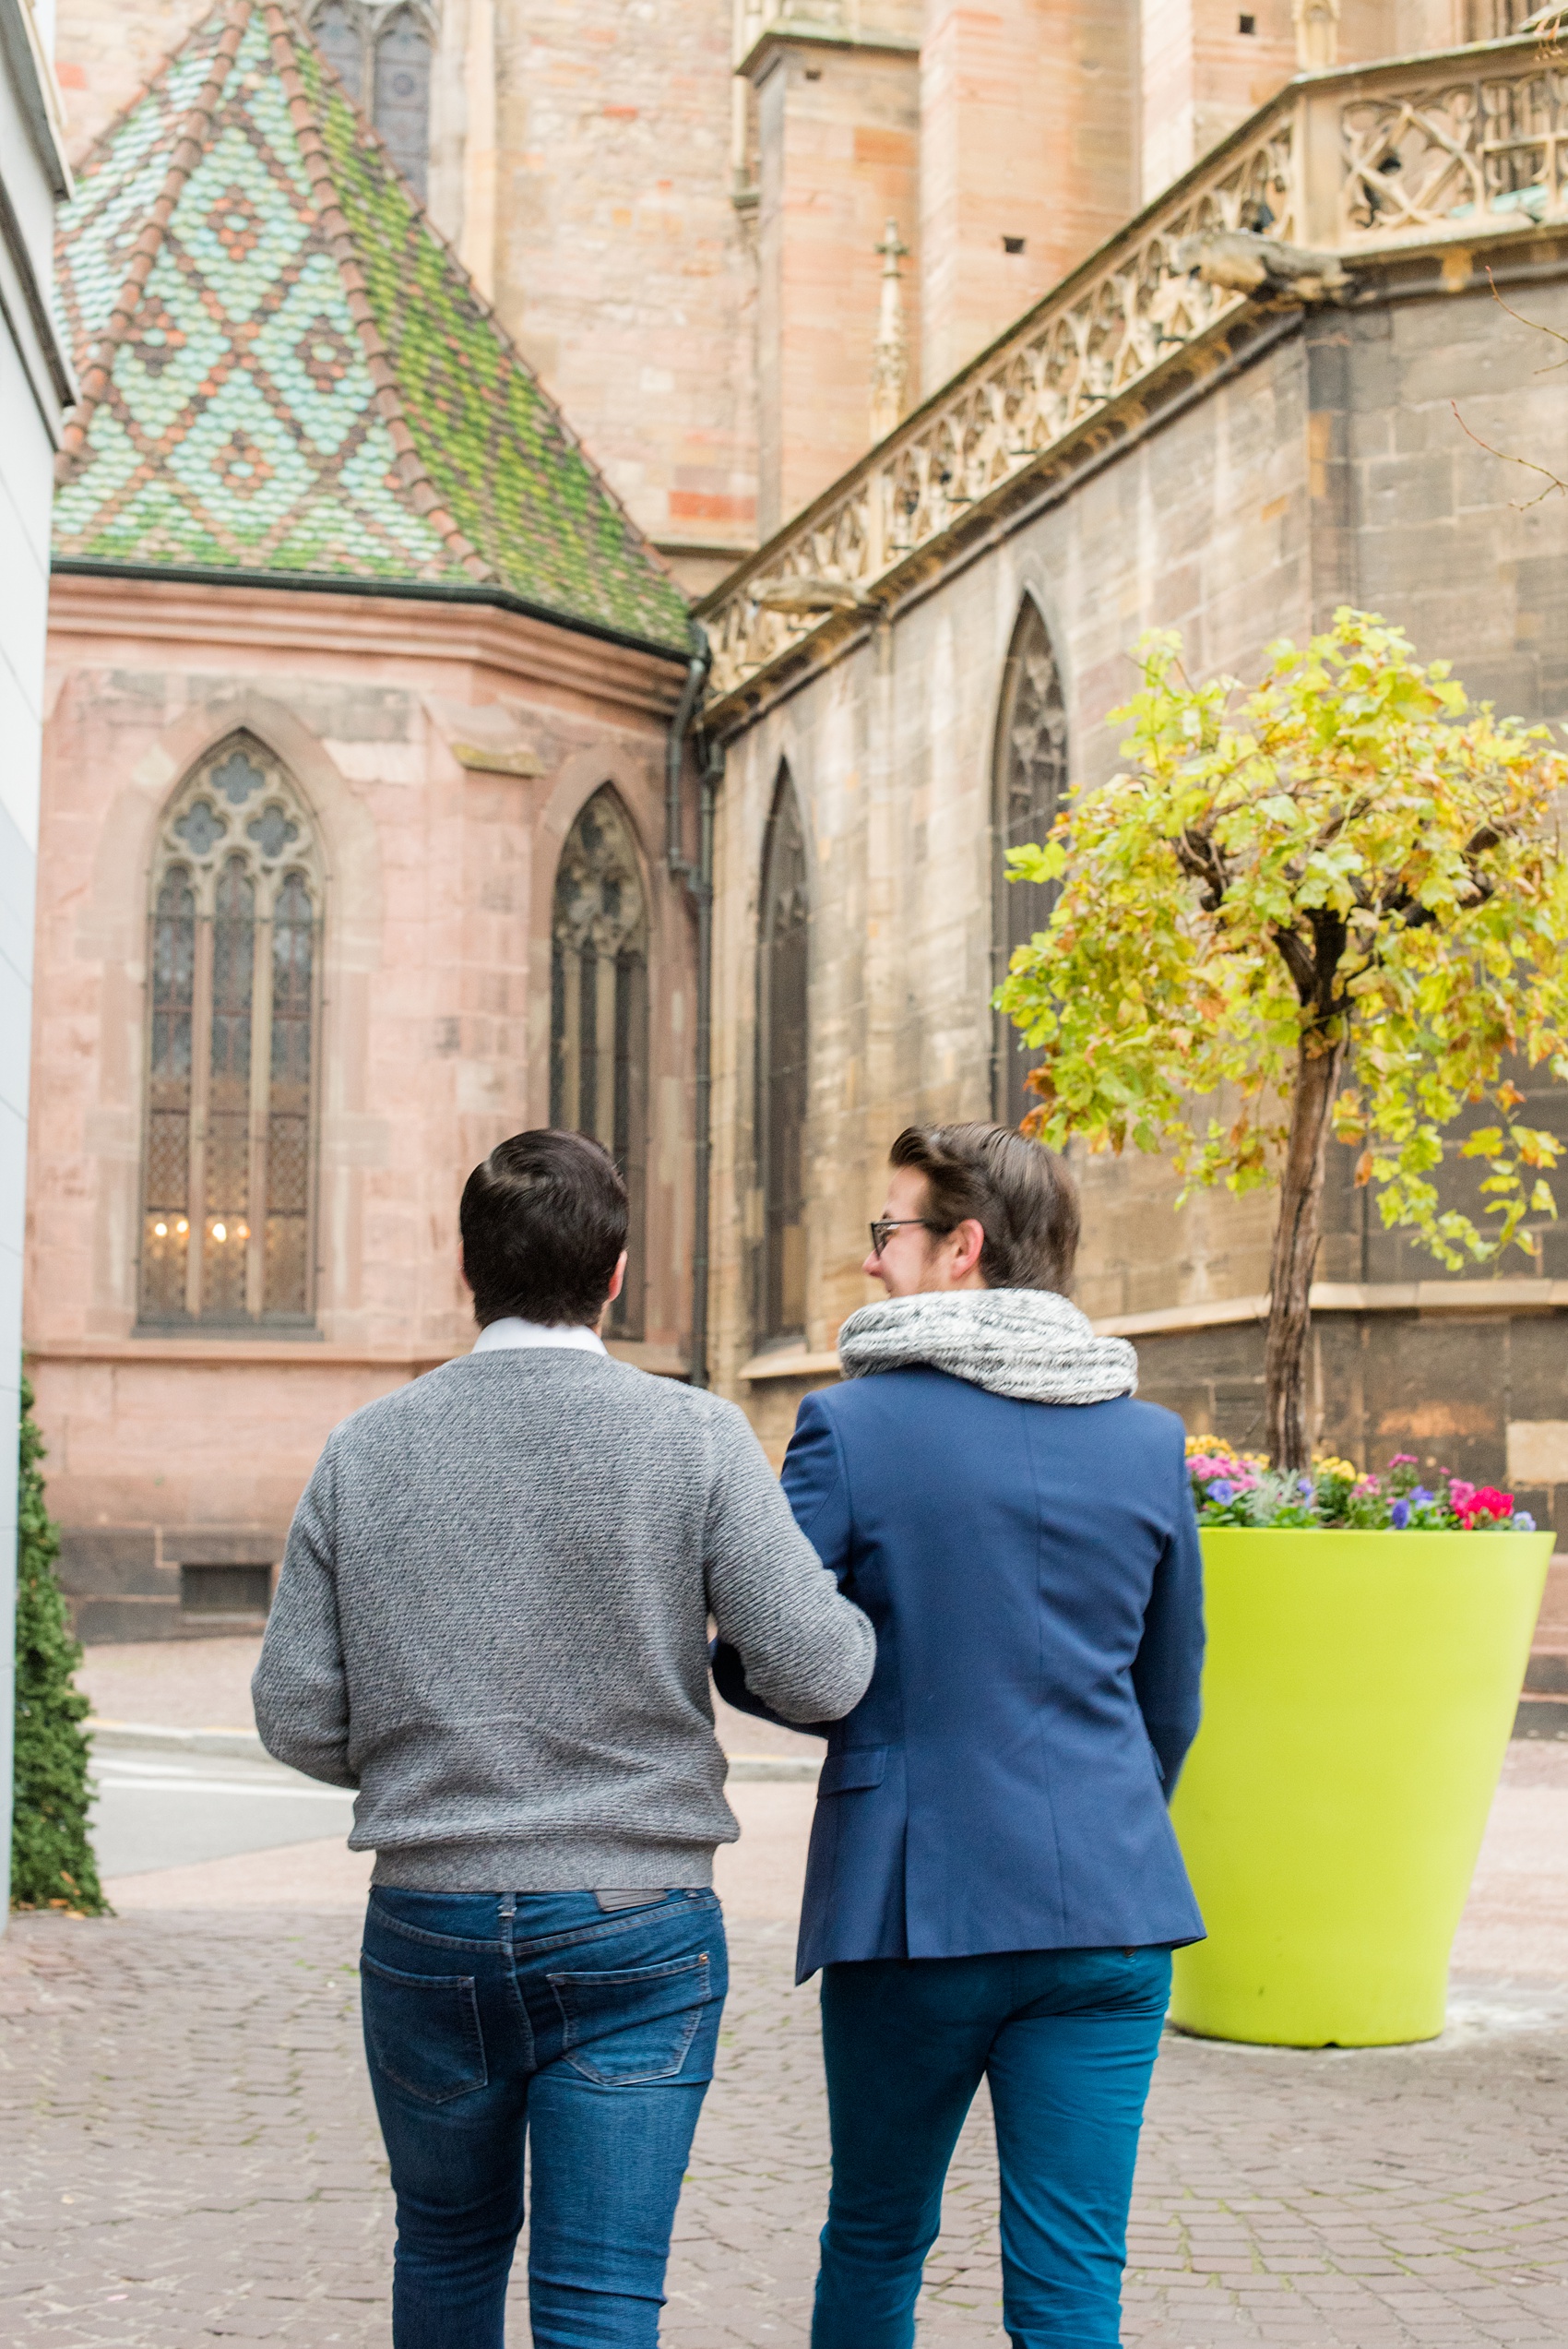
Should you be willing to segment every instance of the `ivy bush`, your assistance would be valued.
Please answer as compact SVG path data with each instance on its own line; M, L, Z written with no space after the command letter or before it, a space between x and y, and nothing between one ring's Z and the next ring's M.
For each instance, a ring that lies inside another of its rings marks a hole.
M46 1512L44 1479L39 1465L45 1449L32 1415L33 1391L24 1377L21 1389L18 1531L15 1747L10 1899L17 1909L57 1908L89 1916L108 1913L88 1830L89 1741L80 1725L90 1706L73 1683L83 1651L73 1637L55 1570L60 1534Z

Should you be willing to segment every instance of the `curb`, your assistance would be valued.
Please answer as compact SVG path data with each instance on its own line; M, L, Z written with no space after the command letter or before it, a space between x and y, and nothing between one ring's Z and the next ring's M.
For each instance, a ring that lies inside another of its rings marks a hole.
M236 1729L185 1729L160 1725L109 1721L90 1716L82 1725L100 1749L172 1751L267 1760L271 1759L256 1733ZM730 1758L728 1775L730 1783L816 1783L821 1764L813 1757L742 1755Z
M267 1760L271 1759L255 1732L237 1729L185 1729L162 1725L111 1721L89 1717L82 1726L99 1748L160 1750L217 1755Z
M778 1782L816 1783L822 1764L813 1757L741 1755L729 1757L728 1781L732 1783Z

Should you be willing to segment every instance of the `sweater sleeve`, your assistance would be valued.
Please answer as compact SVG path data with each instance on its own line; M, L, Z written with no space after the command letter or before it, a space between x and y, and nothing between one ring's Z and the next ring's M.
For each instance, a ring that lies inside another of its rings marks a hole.
M1184 1456L1178 1454L1175 1472L1179 1480L1173 1520L1155 1576L1145 1616L1142 1640L1132 1669L1134 1693L1160 1767L1166 1800L1171 1799L1182 1766L1199 1725L1201 1676L1205 1648L1202 1556Z
M805 1537L742 1414L727 1404L715 1415L715 1482L707 1516L705 1567L708 1602L722 1651L734 1651L747 1690L773 1713L792 1723L837 1720L853 1709L870 1682L875 1656L874 1633L861 1611L846 1599Z
M291 1523L278 1589L251 1687L255 1719L264 1746L275 1758L330 1784L356 1788L359 1781L349 1761L350 1714L335 1579L335 1474L330 1443L317 1464Z

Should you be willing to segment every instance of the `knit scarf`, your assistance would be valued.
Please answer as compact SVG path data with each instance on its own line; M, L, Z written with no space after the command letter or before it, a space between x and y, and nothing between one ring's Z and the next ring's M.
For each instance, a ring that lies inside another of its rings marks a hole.
M851 1315L840 1329L837 1353L847 1379L912 1365L926 1365L1010 1398L1057 1404L1087 1405L1136 1391L1136 1352L1125 1340L1097 1337L1087 1318L1065 1296L1045 1290L1017 1288L924 1293L867 1305Z

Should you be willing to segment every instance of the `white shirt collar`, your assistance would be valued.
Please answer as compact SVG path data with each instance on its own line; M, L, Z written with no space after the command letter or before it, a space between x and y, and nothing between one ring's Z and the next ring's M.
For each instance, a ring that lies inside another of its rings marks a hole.
M472 1350L474 1353L494 1350L547 1347L567 1348L605 1353L606 1350L597 1331L586 1325L544 1325L518 1317L503 1317L480 1330Z

